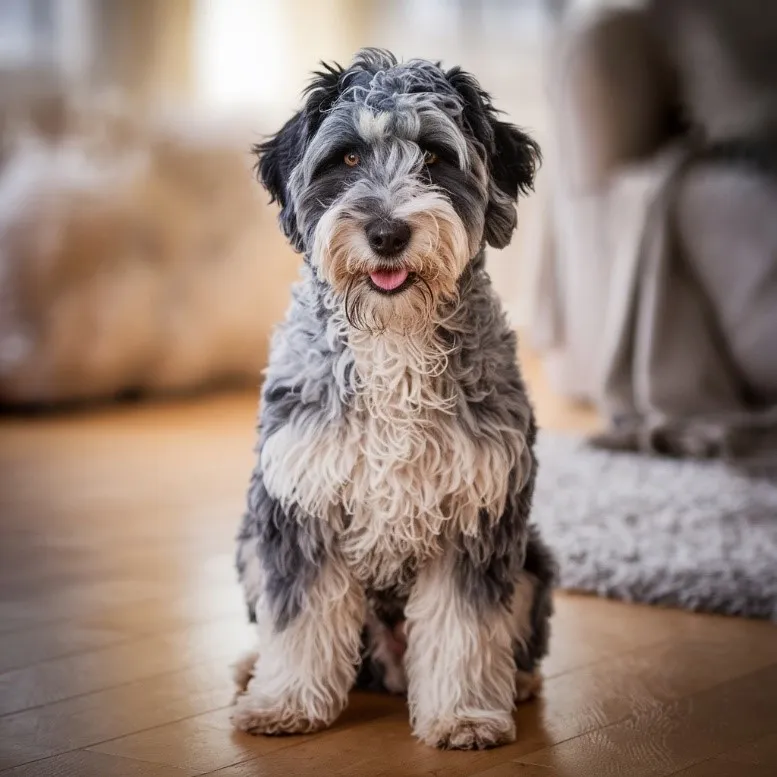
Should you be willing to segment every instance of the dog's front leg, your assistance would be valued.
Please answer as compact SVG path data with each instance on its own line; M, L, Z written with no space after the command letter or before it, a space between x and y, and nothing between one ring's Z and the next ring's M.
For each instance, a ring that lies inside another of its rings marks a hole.
M482 749L513 741L516 736L512 714L514 707L516 667L514 656L514 620L509 607L496 606L481 611L468 599L455 577L455 558L453 553L448 553L421 571L407 604L408 643L406 662L409 681L409 700L414 733L423 741L434 746L453 749Z
M245 692L238 697L232 722L240 729L252 733L274 734L311 732L329 726L345 706L348 693L354 682L359 655L361 627L364 621L364 597L361 588L355 584L344 564L335 556L329 556L311 580L305 580L304 603L298 612L278 614L277 603L278 592L268 585L257 603L258 657ZM290 586L300 582L288 579L284 582ZM308 573L310 569L299 569L299 575Z

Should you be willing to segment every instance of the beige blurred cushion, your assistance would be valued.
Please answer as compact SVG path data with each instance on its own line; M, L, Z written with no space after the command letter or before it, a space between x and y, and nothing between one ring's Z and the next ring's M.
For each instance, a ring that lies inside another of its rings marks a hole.
M16 124L13 138L4 138L5 157L0 176L0 403L47 403L109 397L128 392L178 392L231 380L258 381L264 362L269 331L284 311L298 262L279 234L274 212L251 174L250 133L226 132L188 116L176 122L150 124L133 120L116 108L68 108L54 135Z

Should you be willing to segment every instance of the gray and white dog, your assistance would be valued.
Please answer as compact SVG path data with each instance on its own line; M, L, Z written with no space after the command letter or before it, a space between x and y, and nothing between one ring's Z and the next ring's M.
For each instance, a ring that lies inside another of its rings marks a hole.
M354 685L407 693L415 734L426 743L447 748L485 748L514 740L513 706L536 689L538 664L547 649L553 562L528 519L536 469L533 415L516 361L516 343L484 266L484 245L506 246L516 226L515 201L532 185L539 149L521 130L499 120L489 98L470 74L419 59L400 63L388 52L366 48L347 69L328 65L310 84L304 106L271 140L256 147L260 179L281 207L280 223L305 260L287 317L275 335L263 390L258 456L239 539L237 562L251 617L257 624L258 648L240 665L234 725L252 733L312 732L334 722Z

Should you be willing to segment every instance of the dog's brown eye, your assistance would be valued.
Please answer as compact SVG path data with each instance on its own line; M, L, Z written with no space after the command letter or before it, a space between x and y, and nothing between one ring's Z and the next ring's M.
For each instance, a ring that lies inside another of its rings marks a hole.
M438 160L437 156L434 152L428 151L424 151L424 164L429 165L435 164Z
M359 155L354 152L349 152L345 154L344 159L345 164L351 167L355 167L360 163L360 159Z

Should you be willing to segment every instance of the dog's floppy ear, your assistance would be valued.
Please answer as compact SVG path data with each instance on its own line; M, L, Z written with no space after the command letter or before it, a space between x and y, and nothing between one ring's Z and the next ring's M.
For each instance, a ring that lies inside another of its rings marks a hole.
M339 80L343 70L339 66L323 64L323 71L315 73L312 81L305 91L306 99L305 106L287 122L277 134L265 142L254 146L253 151L257 158L256 168L259 179L271 195L271 202L278 202L281 207L279 218L284 233L298 252L303 250L303 238L298 228L293 200L288 190L289 180L292 172L302 159L307 144L319 127L325 113L339 94Z
M503 248L508 244L517 225L516 204L519 196L533 189L536 168L541 159L539 146L525 133L513 125L499 120L494 117L491 121L493 132L493 146L489 154L491 173L489 185L489 201L486 213L485 236L489 244L497 248Z
M462 98L463 104L463 121L477 142L482 146L489 171L489 201L487 206L484 237L495 248L503 248L508 244L517 225L516 205L518 197L533 188L536 169L541 159L540 147L523 131L511 124L499 120L489 96L479 85L474 77L457 68L447 72L447 78Z
M291 172L303 156L305 144L305 116L302 110L289 120L277 134L265 142L254 146L253 150L257 157L256 169L259 179L270 194L272 202L278 202L281 208L279 220L285 235L297 251L302 250L302 238L297 227L294 205L288 191L288 183Z

